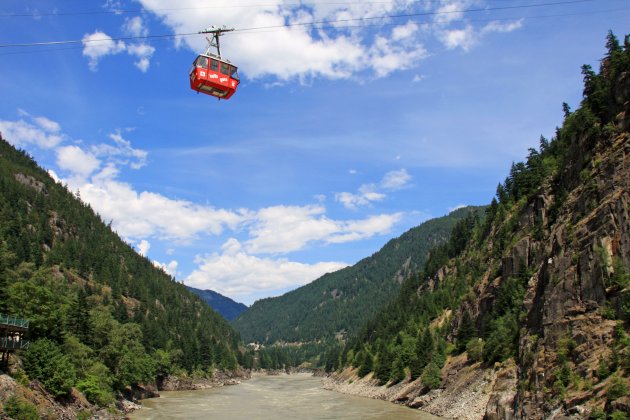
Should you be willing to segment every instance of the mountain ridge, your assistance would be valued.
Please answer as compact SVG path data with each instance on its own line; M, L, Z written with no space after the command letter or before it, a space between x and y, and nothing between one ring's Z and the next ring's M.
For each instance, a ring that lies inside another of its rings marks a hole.
M332 273L328 273L308 284L281 296L259 300L232 322L245 342L255 341L270 344L279 341L300 342L344 337L348 332L357 329L361 323L373 316L377 308L383 305L395 294L404 278L417 270L424 262L430 248L447 240L450 231L457 221L482 208L472 206L452 211L449 215L429 220L389 241L378 251L353 265Z
M244 304L236 301L215 291L208 289L198 289L187 285L186 288L198 296L214 310L224 317L227 321L231 321L249 308Z

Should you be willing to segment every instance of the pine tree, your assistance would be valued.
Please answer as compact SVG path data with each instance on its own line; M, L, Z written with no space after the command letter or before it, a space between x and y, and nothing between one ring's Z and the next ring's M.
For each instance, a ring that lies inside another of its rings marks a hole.
M477 334L476 328L468 310L464 310L463 312L461 321L458 329L456 339L457 347L457 351L461 353L465 350L466 344L469 340Z

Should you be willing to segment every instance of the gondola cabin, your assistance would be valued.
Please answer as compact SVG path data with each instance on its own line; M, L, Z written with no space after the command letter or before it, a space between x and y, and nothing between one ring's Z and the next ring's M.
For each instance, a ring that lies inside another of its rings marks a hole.
M200 54L193 63L190 73L190 85L193 90L216 97L220 99L229 99L235 92L240 81L237 72L237 68L228 62L217 57L211 54Z

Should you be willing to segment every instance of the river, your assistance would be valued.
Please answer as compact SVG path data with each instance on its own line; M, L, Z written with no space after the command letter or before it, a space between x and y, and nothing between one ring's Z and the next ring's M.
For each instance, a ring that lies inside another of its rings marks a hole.
M322 389L320 379L307 374L295 374L278 376L256 376L238 385L202 390L161 392L161 398L142 400L143 408L130 414L130 419L292 419L410 419L433 420L437 417L415 410L383 401L348 395Z

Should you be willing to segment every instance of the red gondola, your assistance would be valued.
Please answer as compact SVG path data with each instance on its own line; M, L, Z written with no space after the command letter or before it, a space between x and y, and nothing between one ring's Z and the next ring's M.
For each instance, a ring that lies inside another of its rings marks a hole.
M234 30L222 28L223 29L207 29L199 33L212 33L212 38L206 38L208 41L208 46L205 53L199 55L193 63L189 76L191 88L196 91L216 97L219 99L229 99L235 92L240 81L238 76L237 67L230 63L229 60L222 59L220 54L219 37L221 33ZM216 47L216 54L211 53L212 47Z

